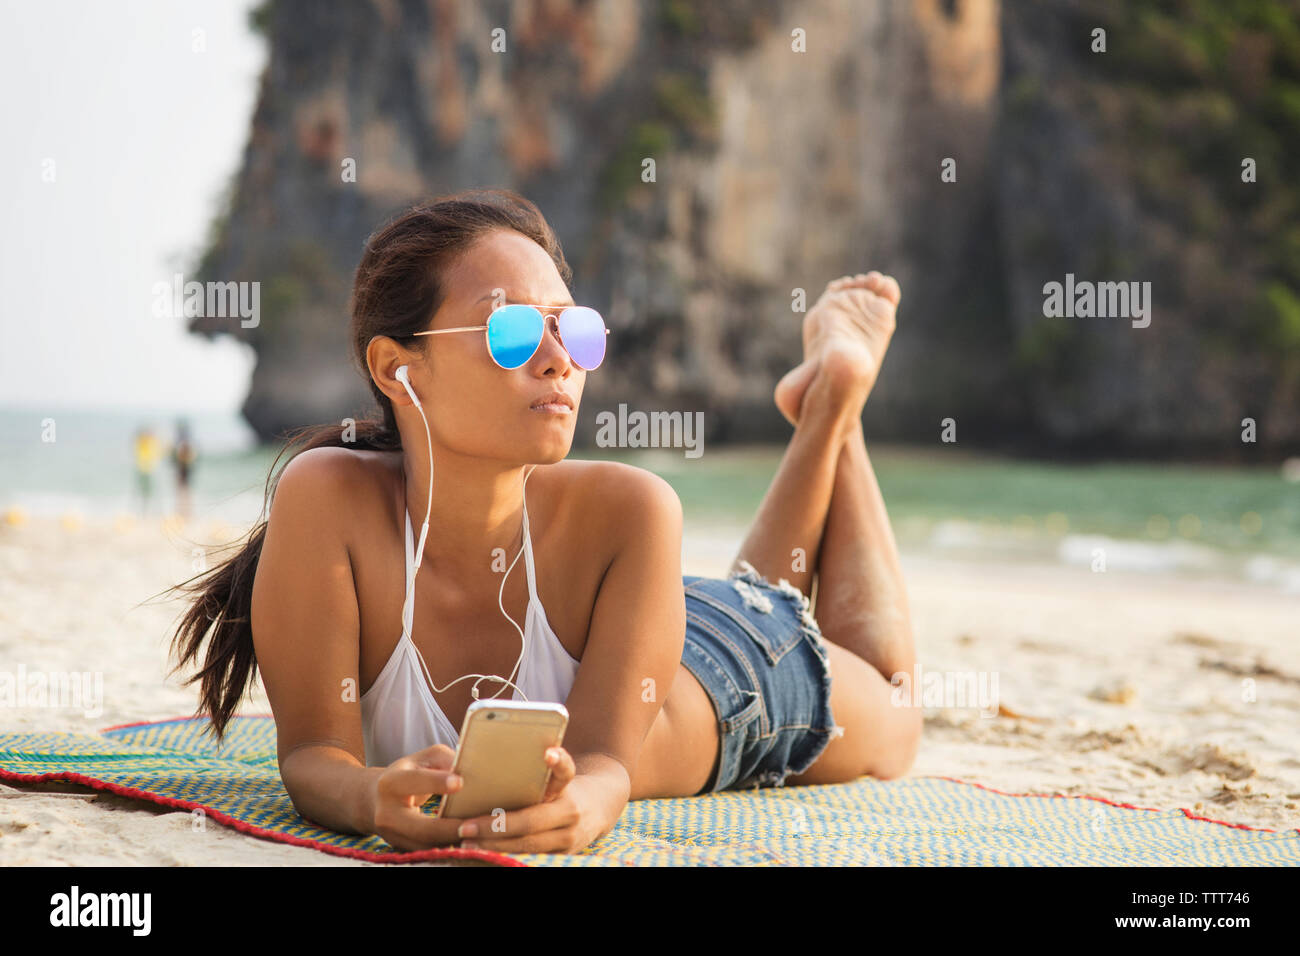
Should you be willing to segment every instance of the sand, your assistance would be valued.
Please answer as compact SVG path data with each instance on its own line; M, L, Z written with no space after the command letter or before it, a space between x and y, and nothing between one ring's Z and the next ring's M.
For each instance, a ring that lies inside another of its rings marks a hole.
M925 739L912 773L949 776L1010 792L1085 794L1158 809L1187 808L1201 817L1271 829L1300 828L1300 608L1295 597L1228 580L1117 572L905 553L904 562L923 673L983 677L985 700L927 700ZM0 730L60 730L90 733L111 725L193 714L196 696L168 671L167 647L181 604L140 604L198 569L194 548L233 538L239 530L213 522L86 520L70 527L54 519L30 518L18 525L0 524L0 670L103 672L103 712L91 716L72 708L0 707ZM372 865L250 837L213 823L195 831L189 815L63 783L35 788L0 785L0 865ZM688 528L684 572L724 575L742 528ZM242 707L246 713L270 712L260 686Z

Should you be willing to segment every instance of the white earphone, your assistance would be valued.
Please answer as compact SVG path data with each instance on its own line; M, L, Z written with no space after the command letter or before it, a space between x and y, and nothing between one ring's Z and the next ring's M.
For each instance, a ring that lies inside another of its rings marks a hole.
M412 568L408 570L409 583L403 613L403 635L410 641L414 607L414 595L415 583L427 536L432 502L433 462L431 436L427 420L420 401L409 381L408 367L404 365L395 370L395 378L402 383L422 417L426 433L426 442L429 452L429 465L430 477L425 516ZM505 610L503 602L504 588L509 575L528 543L528 521L526 503L526 483L533 470L533 465L525 475L523 483L524 497L523 521L524 539L519 550L503 575L499 595L499 609L521 635L521 653L508 679L495 675L467 674L440 688L435 685L421 655L417 654L426 677L435 692L440 693L459 681L473 677L478 678L470 690L475 701L479 699L478 684L483 680L494 680L518 690L523 699L527 700L526 694L513 680L518 671L526 649L526 636L522 628Z
M395 377L401 382L417 408L422 409L421 403L409 382L409 375L408 366L404 365L395 370Z

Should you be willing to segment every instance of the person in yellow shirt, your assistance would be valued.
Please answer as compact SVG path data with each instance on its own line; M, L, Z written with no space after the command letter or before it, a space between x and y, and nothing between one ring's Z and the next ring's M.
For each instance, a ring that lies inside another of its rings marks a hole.
M152 494L152 475L163 453L162 444L149 427L145 426L137 430L134 440L134 456L137 480L141 503L141 513L147 515Z

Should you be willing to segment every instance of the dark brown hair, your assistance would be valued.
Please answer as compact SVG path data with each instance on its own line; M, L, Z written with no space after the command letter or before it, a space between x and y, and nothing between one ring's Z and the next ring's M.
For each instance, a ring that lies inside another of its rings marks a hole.
M254 677L256 661L251 622L253 580L264 540L270 504L283 467L275 468L287 451L285 466L298 454L317 447L347 447L365 450L401 450L402 444L391 402L370 376L366 360L367 345L375 335L404 340L412 349L424 349L425 340L412 334L425 328L445 298L444 274L449 265L485 233L502 228L515 230L538 243L551 257L567 287L573 278L556 236L535 204L509 189L473 189L421 203L397 215L369 237L355 275L350 305L352 353L378 404L382 417L356 421L355 434L345 441L343 430L335 424L306 426L286 434L287 443L273 462L265 489L262 515L246 537L226 546L238 552L218 565L162 593L182 591L197 595L179 625L171 643L177 669L197 660L208 637L202 667L184 683L200 682L200 701L196 715L208 714L218 742Z

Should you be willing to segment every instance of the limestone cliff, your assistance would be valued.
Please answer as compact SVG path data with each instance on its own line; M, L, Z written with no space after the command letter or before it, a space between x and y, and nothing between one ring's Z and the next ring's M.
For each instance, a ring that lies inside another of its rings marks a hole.
M1199 222L1195 232L1137 150L1147 148L1133 125L1133 109L1146 110L1148 140L1165 137L1151 111L1183 103L1188 125L1216 106L1186 99L1179 75L1131 94L1135 32L1164 22L1090 2L1000 4L995 0L796 0L665 0L318 3L274 0L257 13L271 48L242 168L200 268L203 279L262 281L262 323L254 329L195 319L196 332L240 335L259 355L244 414L262 436L370 409L370 395L348 358L346 304L351 276L367 233L407 202L476 185L509 186L532 198L555 226L575 271L574 297L603 310L612 329L610 363L589 379L578 434L591 435L594 413L623 401L641 409L704 409L707 441L785 437L789 430L771 404L771 386L798 356L800 315L791 311L793 290L805 289L809 305L832 276L876 268L897 275L904 290L898 333L866 417L873 436L936 441L942 418L957 418L961 441L1114 452L1240 454L1239 419L1258 417L1261 442L1276 452L1299 442L1300 312L1288 322L1300 276L1256 249L1271 222L1257 207L1279 173L1243 201L1236 163L1210 170L1199 154L1179 174ZM1151 280L1154 320L1143 330L1117 320L1044 318L1042 285L1070 273L1099 280ZM1300 44L1269 46L1275 73L1300 66ZM1095 24L1122 35L1105 55L1089 49ZM641 160L656 158L657 182L641 182ZM492 51L492 30L505 28L506 53ZM339 176L344 158L356 160L356 182ZM941 163L955 159L956 182L941 181ZM1235 105L1248 95L1231 85L1222 97Z

